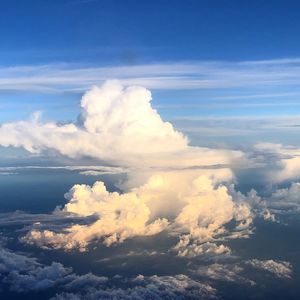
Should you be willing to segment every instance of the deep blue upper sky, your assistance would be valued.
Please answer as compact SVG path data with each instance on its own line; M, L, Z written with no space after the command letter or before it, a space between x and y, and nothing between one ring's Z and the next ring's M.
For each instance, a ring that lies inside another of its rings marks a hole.
M106 64L108 59L115 63L140 63L151 61L193 59L244 60L277 58L298 56L300 49L299 33L300 29L300 2L296 0L189 0L158 0L150 1L128 0L49 0L45 1L31 0L24 1L16 0L2 0L1 5L0 32L1 40L0 65L39 63L46 63L50 61L86 61Z
M34 110L45 110L45 118L59 120L75 119L78 109L78 103L83 92L91 86L110 78L132 79L130 83L142 84L152 90L154 98L153 104L164 118L211 116L229 116L300 115L300 75L300 0L157 0L151 1L125 0L2 0L0 10L0 123L26 117ZM110 69L123 65L123 70ZM142 66L138 71L135 66Z

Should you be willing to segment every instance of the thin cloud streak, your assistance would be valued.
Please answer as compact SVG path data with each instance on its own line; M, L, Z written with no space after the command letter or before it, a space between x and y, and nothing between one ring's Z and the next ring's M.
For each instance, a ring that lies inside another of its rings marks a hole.
M49 93L62 92L79 92L84 90L93 85L100 83L108 78L119 78L124 85L133 84L143 85L148 88L161 90L168 89L180 90L189 89L223 89L235 87L254 87L293 86L300 83L300 60L297 58L293 59L284 59L265 61L223 62L203 61L149 64L130 66L108 66L92 67L68 64L54 64L31 66L20 66L4 67L0 68L0 90L13 92L25 90L35 92L45 92ZM244 95L239 98L256 98L256 95ZM258 95L258 97L274 97L270 93L266 95ZM289 96L283 93L274 95L276 96Z

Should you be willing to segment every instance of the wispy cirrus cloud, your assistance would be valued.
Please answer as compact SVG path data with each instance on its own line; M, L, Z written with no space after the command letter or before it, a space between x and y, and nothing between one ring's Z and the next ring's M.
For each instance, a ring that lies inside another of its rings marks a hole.
M300 84L300 61L297 57L293 59L284 59L261 61L241 61L237 62L209 61L176 62L121 66L105 66L93 67L66 63L41 65L4 67L0 68L0 90L5 91L25 91L56 93L82 91L109 78L119 78L123 84L135 84L142 85L148 88L157 89L172 89L176 90L185 89L200 89L240 87L293 86ZM272 92L272 96L276 96L284 97L286 94L281 91L278 95ZM253 97L250 95L245 95L243 97Z

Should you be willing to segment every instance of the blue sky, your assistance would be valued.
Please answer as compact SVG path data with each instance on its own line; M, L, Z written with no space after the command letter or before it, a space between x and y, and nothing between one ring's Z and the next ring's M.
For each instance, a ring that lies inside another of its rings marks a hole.
M66 1L1 1L0 36L0 123L27 117L32 111L43 110L45 119L64 120L74 119L78 112L77 105L83 92L92 85L101 83L105 79L118 78L127 83L142 84L152 90L153 104L164 118L171 120L181 118L267 116L286 116L299 114L300 78L299 62L300 52L300 20L298 14L300 7L299 1L235 1L231 0L183 1L137 1L70 0Z
M100 64L115 63L139 63L166 60L204 60L208 59L229 60L267 59L272 58L298 56L300 48L299 33L300 22L298 13L300 6L299 1L258 0L248 1L233 0L171 1L106 0L24 1L1 1L1 64L2 65L37 63L47 63L51 61L88 62Z

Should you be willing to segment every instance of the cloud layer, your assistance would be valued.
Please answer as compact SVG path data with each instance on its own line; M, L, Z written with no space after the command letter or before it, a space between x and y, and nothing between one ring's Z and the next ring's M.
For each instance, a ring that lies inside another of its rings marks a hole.
M283 280L292 280L292 267L290 263L285 261L264 260L252 259L244 262L226 263L223 264L217 263L206 265L195 265L195 269L189 271L189 275L182 274L166 275L155 275L147 276L141 275L129 277L124 277L119 275L111 277L101 276L88 273L79 275L70 268L58 262L53 262L50 264L44 264L40 262L35 258L21 253L16 253L0 245L0 285L3 285L16 295L16 293L20 295L39 295L38 292L45 291L49 292L48 296L52 299L60 300L75 299L219 299L219 292L215 287L217 282L229 282L232 284L243 284L254 288L256 293L263 290L264 283L253 281L252 278L261 280L261 275L274 279ZM249 273L249 268L262 271L259 277L255 276L256 272Z

